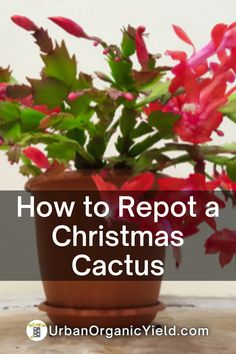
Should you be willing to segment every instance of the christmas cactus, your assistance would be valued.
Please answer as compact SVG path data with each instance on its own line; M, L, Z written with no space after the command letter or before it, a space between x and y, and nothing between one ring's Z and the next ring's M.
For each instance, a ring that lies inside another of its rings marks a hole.
M12 16L13 22L31 34L39 48L43 65L39 79L27 78L27 84L21 84L13 78L10 68L0 69L0 149L6 151L10 164L21 162L20 171L24 176L37 176L42 173L56 173L60 171L72 169L129 169L141 176L132 183L147 183L147 172L163 172L169 167L189 163L194 171L182 178L171 177L167 173L161 178L156 177L160 190L178 190L207 191L217 189L224 189L226 195L233 198L236 187L236 143L214 145L214 137L224 135L220 125L226 118L236 123L236 84L236 24L217 24L212 30L208 44L197 50L189 37L180 26L173 26L175 34L192 49L190 55L183 51L167 50L165 54L173 60L173 66L159 65L161 55L149 52L146 43L145 27L134 28L130 26L122 30L121 45L109 44L103 39L89 34L77 23L64 17L51 17L50 20L67 32L81 40L89 41L104 56L109 70L105 73L96 68L93 74L84 73L80 68L74 55L70 55L64 41L58 43L52 40L46 30L25 17ZM219 231L215 229L213 235L206 241L206 252L211 253L219 253L222 266L231 261L236 252L236 232L226 229ZM99 188L105 183L101 176L96 175L95 180ZM113 143L117 153L113 156L109 156L108 151Z

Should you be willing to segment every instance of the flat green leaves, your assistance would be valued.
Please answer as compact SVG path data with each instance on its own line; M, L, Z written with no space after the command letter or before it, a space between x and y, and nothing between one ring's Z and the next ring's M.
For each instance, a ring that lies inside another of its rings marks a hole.
M120 61L116 61L112 58L109 58L108 62L111 70L111 73L115 83L116 83L117 87L125 90L129 90L132 86L133 84L133 80L131 74L132 64L129 60L123 59L118 60Z
M235 123L236 123L236 95L235 93L231 95L227 104L220 109L221 112L229 118Z
M150 115L149 114L148 121L151 126L156 128L159 132L162 138L169 138L174 135L173 130L174 125L180 117L171 113L169 113L158 111L154 111Z
M228 157L219 155L206 155L205 158L206 160L215 164L216 165L224 166L228 163L229 159Z
M118 138L116 145L117 150L122 154L126 154L127 156L130 146L131 146L133 141L130 135L133 129L136 124L136 111L128 108L123 108L123 110L120 118L119 123L121 134Z
M96 136L91 139L90 140L87 146L87 149L90 154L95 158L95 161L100 161L103 159L103 155L106 149L106 142L104 138L100 136Z
M158 169L161 170L165 167L165 166L170 160L171 159L167 156L163 154L162 155L158 149L152 149L145 152L138 158L135 168L136 173L139 173L143 171L146 171L152 167L153 160L154 161L156 161L158 165Z
M77 128L82 129L89 131L91 135L95 134L96 133L96 129L94 125L91 121L91 117L93 116L94 112L91 108L89 111L83 112L76 116L72 115L71 113L63 112L51 115L46 117L41 121L40 128L43 129L52 128L55 130L67 132Z
M0 101L0 123L4 123L5 122L7 123L15 121L19 119L20 115L20 110L16 104L6 101Z
M76 127L75 122L75 118L72 114L63 112L60 113L51 115L46 117L41 121L40 128L42 129L53 128L56 130L70 130Z
M23 133L24 132L37 130L41 121L45 115L45 114L36 110L29 108L24 108L26 109L22 109L20 115L20 119Z
M146 122L145 121L141 121L135 128L134 127L130 133L130 137L131 139L135 139L147 134L153 132L153 130L151 126Z
M49 157L56 159L59 161L70 161L75 159L76 149L76 145L72 143L68 142L56 142L47 146L48 156Z
M133 27L129 26L128 25L128 30L124 29L123 34L123 36L121 46L122 53L125 57L129 57L133 55L135 52L136 48L134 36L135 36L135 30Z
M129 151L129 155L130 157L134 157L138 156L142 153L147 150L152 146L157 143L160 139L161 138L159 132L149 135L143 140L133 145Z
M3 125L0 124L0 136L2 136L3 137L5 142L8 143L17 141L20 138L22 130L21 131L21 126L19 121L15 121L13 122L7 123Z
M77 65L75 56L70 57L66 47L64 41L62 41L61 45L56 44L55 48L48 51L46 47L44 50L45 54L41 56L43 61L45 65L42 71L41 79L28 79L32 87L32 92L35 104L40 104L47 105L50 109L60 105L67 100L67 96L70 91L72 87L76 86L76 84L81 78L77 79ZM43 40L48 40L47 35ZM51 45L47 41L47 46Z
M21 107L18 103L7 101L0 101L0 128L2 136L6 139L11 140L15 140L19 138L20 134L25 132L37 130L39 126L40 122L43 118L44 114L36 110L29 108L25 108Z
M230 99L229 103L222 108L221 107L221 112L225 113L226 115L229 114L236 114L236 98L231 100Z
M74 55L71 58L68 52L63 40L60 47L57 43L54 50L48 54L42 56L45 66L42 72L47 76L57 79L63 82L69 86L75 81L76 77L77 70L76 63L76 59Z
M138 156L147 150L161 139L169 139L174 136L173 127L175 123L179 118L179 116L174 115L171 113L167 113L159 111L155 111L157 112L152 112L149 116L147 124L144 122L134 129L130 136L134 137L138 137L152 132L154 133L148 135L141 141L133 145L129 151L129 156L135 157ZM157 132L153 131L157 130Z
M128 136L132 131L136 123L136 113L134 110L126 108L124 108L121 115L120 120L120 128L121 132L124 137Z
M56 157L60 160L66 160L71 158L76 153L80 155L82 160L86 161L89 164L93 164L94 160L93 156L83 148L79 142L71 139L63 135L54 134L40 133L25 133L27 134L22 134L21 138L18 142L19 145L26 146L30 145L43 144L47 145L47 149L49 148L51 158L52 157ZM69 151L63 151L67 149ZM51 149L51 145L53 148Z
M40 80L33 79L29 79L30 84L31 82L33 92L34 100L35 104L42 104L46 105L50 108L53 108L60 105L67 96L68 92L68 89L65 83L55 78L51 77L44 77Z
M7 141L12 142L16 142L20 137L22 133L37 130L39 126L40 122L44 116L44 114L36 110L29 108L25 108L21 107L18 103L6 101L0 101L0 135Z
M146 86L144 91L146 91L147 95L146 97L140 100L136 103L136 108L142 107L146 105L151 102L163 97L163 96L167 96L169 95L169 91L168 91L170 83L169 81L164 82L160 82L158 78L157 80L154 80L151 84L147 85Z
M227 173L231 180L236 181L236 159L232 159L234 160L229 160L227 163L226 167Z

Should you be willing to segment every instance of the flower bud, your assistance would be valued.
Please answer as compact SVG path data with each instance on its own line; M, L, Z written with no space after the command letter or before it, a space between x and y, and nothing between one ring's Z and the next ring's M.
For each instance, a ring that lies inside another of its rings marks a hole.
M136 30L135 43L136 41L136 51L137 57L139 62L142 67L146 67L148 63L149 59L149 53L148 53L146 45L143 38L143 34L145 31L145 27L143 26L139 26Z
M37 25L29 19L27 17L16 15L15 15L11 17L11 19L15 24L24 29L27 31L30 31L35 32L39 29Z
M134 100L134 95L131 93L127 92L123 94L123 96L127 101L131 101Z
M31 146L26 148L22 151L25 156L29 159L38 167L44 169L49 169L51 165L46 155L36 147L31 147Z
M111 80L106 74L102 72L96 71L95 73L98 78L102 80L107 82L111 82Z
M104 56L105 55L109 54L110 50L110 48L105 48L103 51Z
M14 145L10 147L7 154L8 156L8 162L9 160L11 164L18 163L20 158L21 153L21 149L19 145Z
M67 32L76 37L81 38L90 39L90 38L85 32L81 26L72 20L64 17L49 17L49 19Z
M71 92L68 96L68 100L70 101L74 101L78 98L84 94L84 91L80 90L82 91L75 92Z

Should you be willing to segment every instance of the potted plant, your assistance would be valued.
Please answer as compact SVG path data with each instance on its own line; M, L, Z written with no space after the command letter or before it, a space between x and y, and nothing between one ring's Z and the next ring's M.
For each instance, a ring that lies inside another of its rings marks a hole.
M145 27L134 28L130 26L122 30L121 46L107 44L104 40L88 34L74 21L61 17L53 17L49 19L75 37L89 41L102 52L110 73L96 71L91 75L79 70L75 56L70 56L64 41L60 43L52 41L46 30L22 16L13 16L12 20L19 26L32 34L40 50L43 66L39 79L27 78L28 84L20 84L13 78L9 68L0 70L0 127L1 149L6 151L10 163L21 163L20 172L30 178L25 187L30 191L89 190L119 188L146 190L150 189L207 191L221 188L233 193L236 186L236 144L220 145L207 145L215 135L222 136L222 132L219 128L225 115L235 122L235 106L236 98L234 94L236 33L236 24L228 25L218 24L212 29L210 42L200 50L196 50L188 35L179 26L174 26L175 34L193 49L191 56L182 51L167 51L166 55L178 62L172 66L159 65L161 55L149 53L145 41ZM44 283L46 303L41 306L55 323L76 326L95 324L110 326L138 325L149 323L164 306L158 301L160 282L151 281L147 282L97 282L49 281ZM231 261L236 251L235 233L230 230L214 231L205 244L207 253L219 253L222 266ZM182 178L167 175L165 170L172 166L180 166L184 163L192 164L193 172ZM214 166L213 173L206 168L206 161ZM116 151L111 157L108 153L111 147ZM179 263L179 253L175 250L176 263Z

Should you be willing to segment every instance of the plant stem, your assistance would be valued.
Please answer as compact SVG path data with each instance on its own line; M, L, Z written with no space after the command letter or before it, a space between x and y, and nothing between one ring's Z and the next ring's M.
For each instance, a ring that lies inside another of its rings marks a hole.
M236 148L232 148L225 146L216 146L218 145L212 146L202 146L186 144L171 143L167 143L161 150L161 152L172 151L196 151L197 147L198 151L204 155L224 154L231 154L236 155Z

